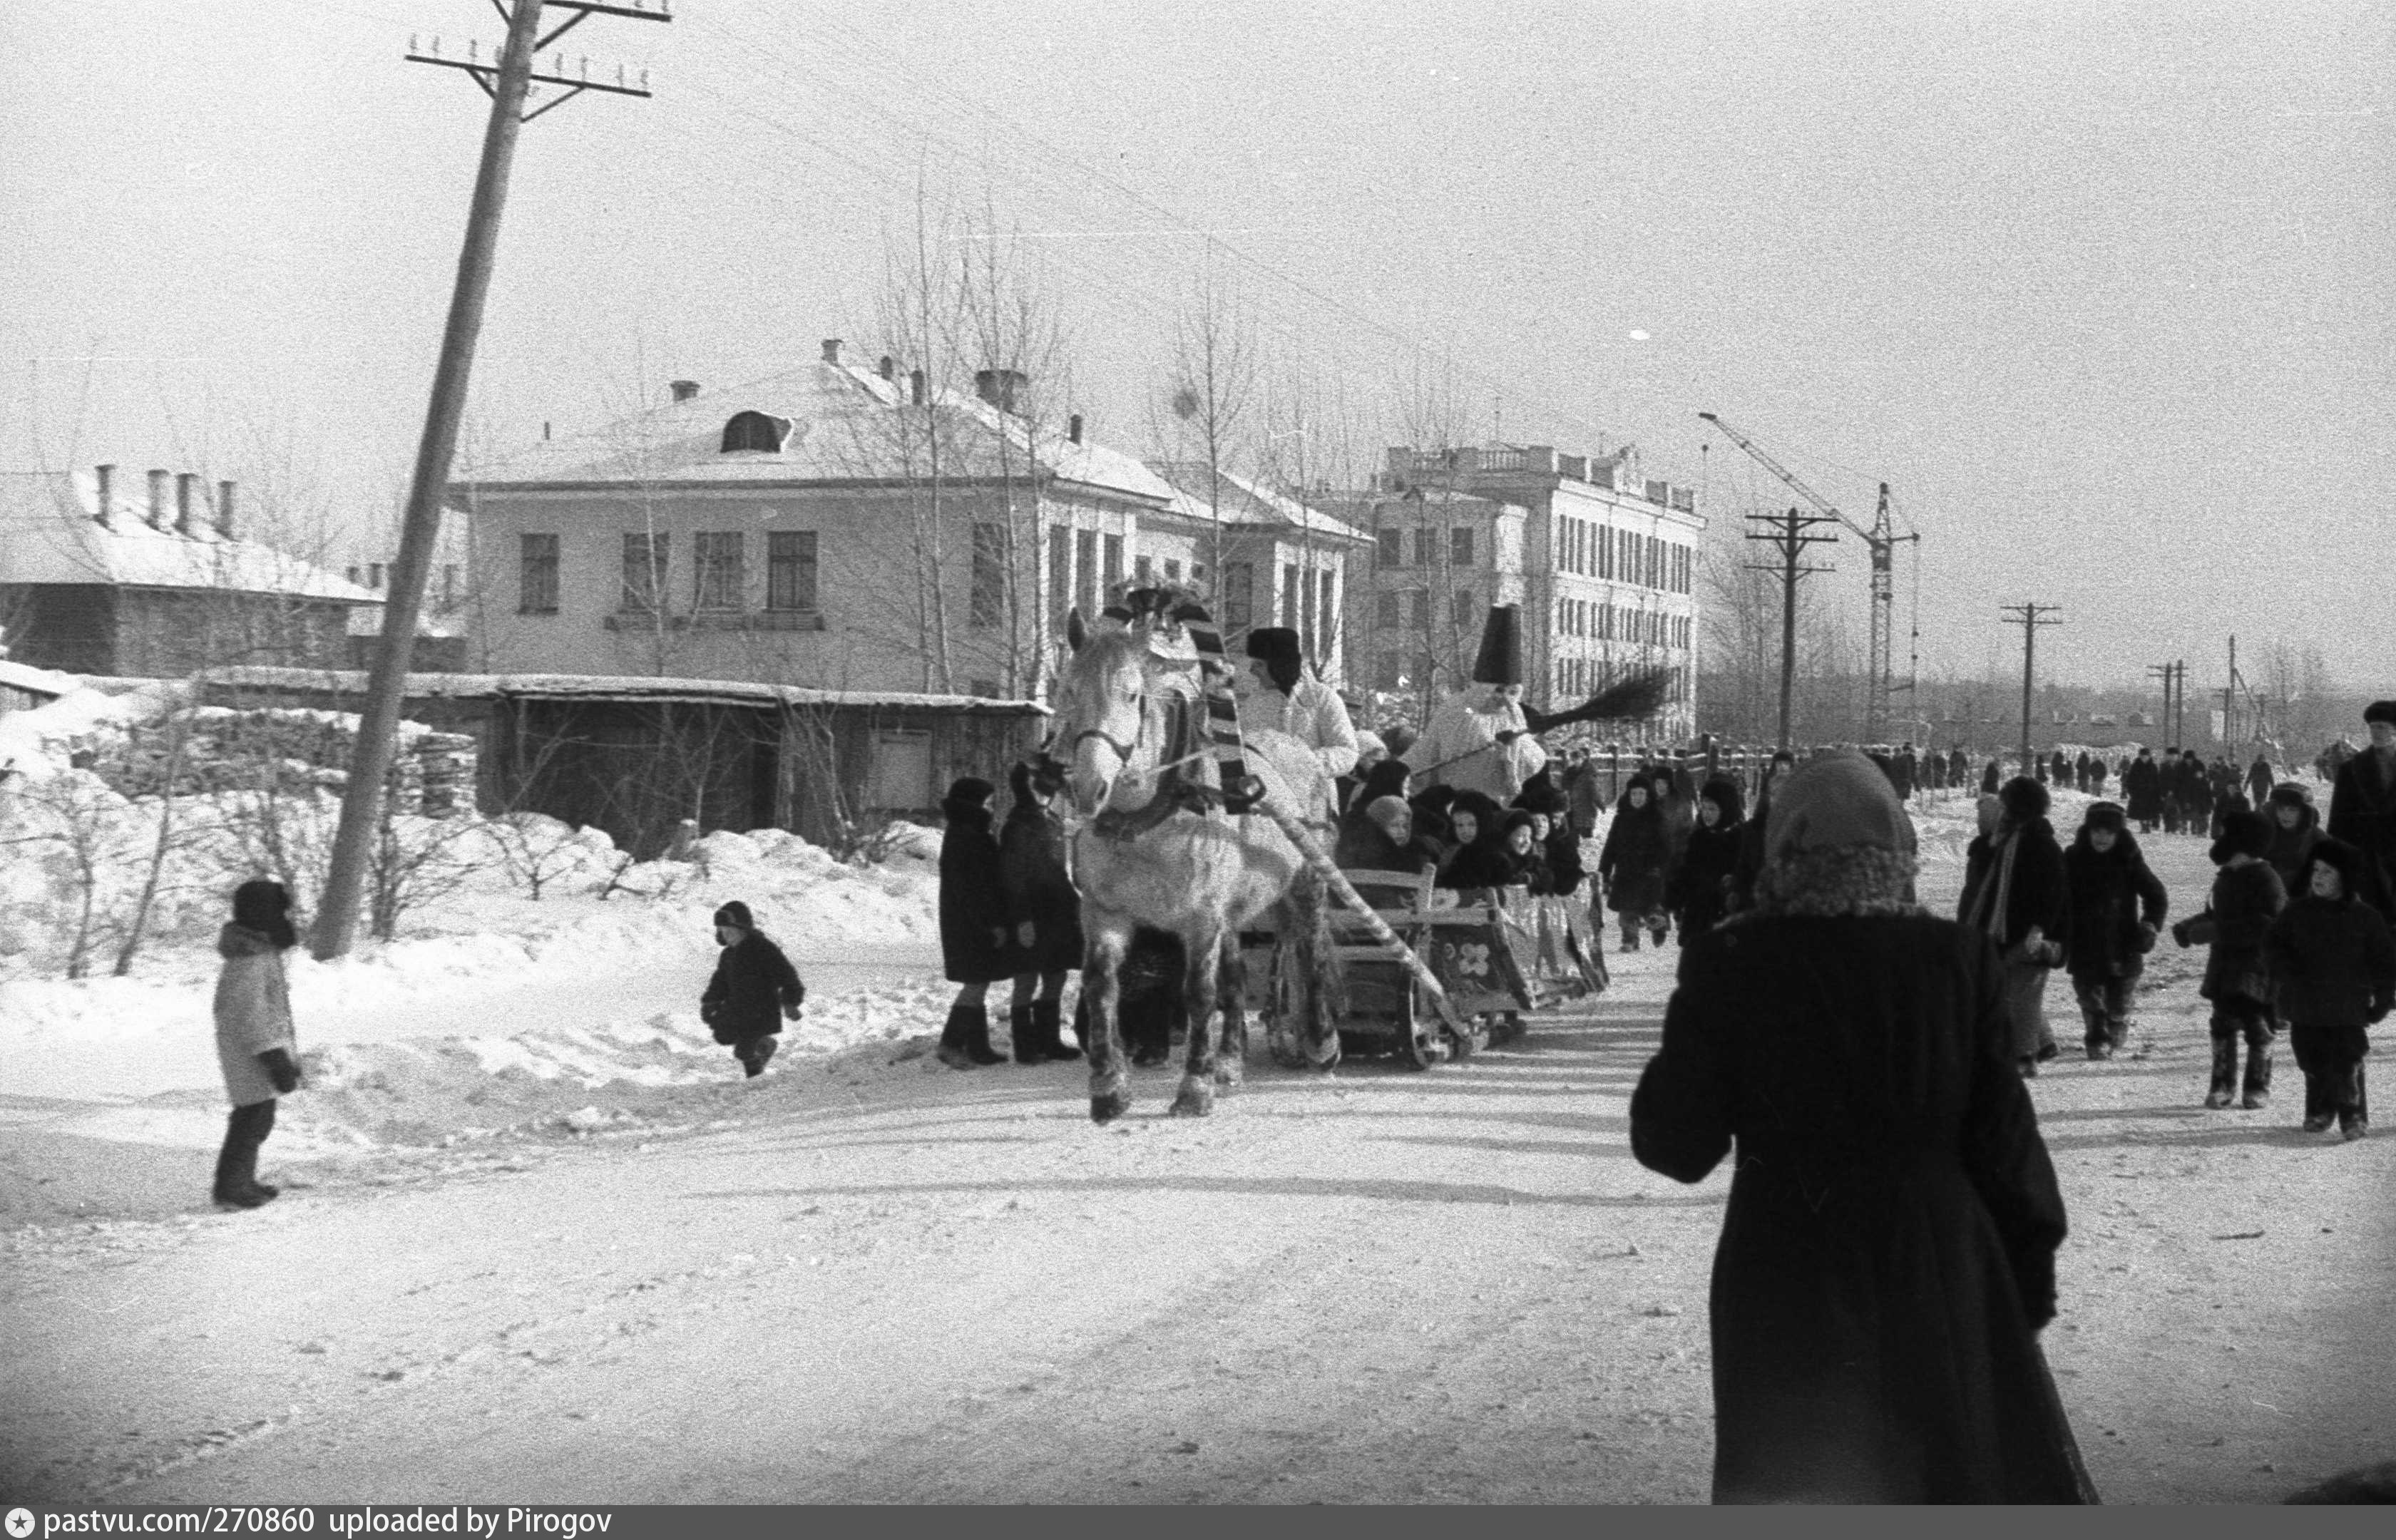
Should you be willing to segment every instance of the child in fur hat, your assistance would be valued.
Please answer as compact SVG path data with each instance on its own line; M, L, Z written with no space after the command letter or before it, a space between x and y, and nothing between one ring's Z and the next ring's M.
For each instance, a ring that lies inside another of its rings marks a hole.
M805 989L792 964L777 944L758 930L748 905L733 899L717 909L712 918L717 941L722 949L713 974L701 997L700 1015L719 1043L730 1046L749 1079L760 1076L778 1047L776 1039L784 1019L798 1021Z
M2219 868L2206 909L2173 926L2173 937L2182 947L2209 942L2211 949L2200 994L2212 1002L2213 1078L2203 1105L2209 1109L2227 1108L2235 1095L2246 1109L2268 1106L2275 1031L2266 941L2270 926L2286 904L2284 885L2265 858L2270 846L2270 824L2257 813L2233 813L2208 854ZM2238 1074L2238 1046L2243 1035L2248 1050L2243 1082Z
M301 1083L284 957L297 943L287 890L278 883L261 878L242 883L233 895L233 918L220 932L218 949L224 960L212 1002L220 1067L233 1107L216 1170L212 1195L219 1206L251 1210L277 1197L280 1188L256 1180L259 1151L274 1124L278 1095L295 1091Z
M2341 842L2323 840L2309 852L2296 896L2272 924L2265 946L2282 1014L2289 1022L2291 1045L2306 1082L2305 1131L2324 1133L2335 1120L2348 1141L2364 1137L2368 1124L2363 1062L2368 1051L2367 1029L2385 1018L2396 1000L2396 940L2376 912L2356 899L2355 878L2360 854Z
M2148 867L2135 837L2128 831L2126 811L2118 803L2098 801L2088 806L2079 831L2063 856L2069 897L2067 968L2083 1016L2085 1055L2092 1060L2110 1059L2125 1045L2133 990L2168 909L2166 890Z

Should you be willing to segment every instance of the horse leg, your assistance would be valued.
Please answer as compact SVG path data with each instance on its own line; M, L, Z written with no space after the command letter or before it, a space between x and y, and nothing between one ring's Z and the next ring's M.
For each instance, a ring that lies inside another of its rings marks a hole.
M1085 912L1086 942L1082 998L1088 1002L1088 1031L1084 1045L1090 1062L1090 1111L1093 1122L1104 1124L1127 1111L1129 1076L1118 1020L1120 969L1129 940L1129 925L1098 922Z
M1220 934L1184 937L1185 958L1183 990L1189 1023L1184 1078L1169 1111L1178 1116L1205 1116L1211 1113L1215 1093L1214 1077L1217 1060L1215 1014L1225 936Z
M1284 906L1289 935L1294 940L1293 974L1300 1001L1301 1051L1306 1067L1326 1071L1335 1067L1341 1055L1336 1023L1340 1010L1337 956L1330 939L1327 916L1328 893L1325 884L1312 871L1301 871Z
M1245 998L1246 986L1245 961L1237 930L1226 931L1222 946L1218 1003L1222 1014L1222 1029L1214 1073L1215 1083L1218 1090L1234 1089L1243 1082L1247 1040L1247 1021Z

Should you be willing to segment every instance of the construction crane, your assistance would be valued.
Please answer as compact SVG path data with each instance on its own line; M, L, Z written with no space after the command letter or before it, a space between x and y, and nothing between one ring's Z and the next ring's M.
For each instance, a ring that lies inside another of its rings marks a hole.
M1825 515L1836 519L1867 543L1870 564L1870 619L1869 668L1873 684L1868 698L1865 737L1875 745L1887 740L1891 697L1900 688L1912 689L1912 683L1898 686L1893 678L1894 549L1899 544L1921 539L1918 532L1898 536L1893 530L1889 484L1881 482L1873 526L1869 530L1819 495L1749 437L1710 411L1697 413Z

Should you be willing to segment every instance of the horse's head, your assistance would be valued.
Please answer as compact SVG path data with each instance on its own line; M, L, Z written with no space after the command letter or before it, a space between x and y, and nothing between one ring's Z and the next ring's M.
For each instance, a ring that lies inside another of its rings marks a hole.
M1076 815L1091 817L1107 805L1128 769L1154 766L1164 747L1161 719L1164 697L1183 692L1159 675L1165 671L1143 630L1087 631L1076 612L1069 617L1068 640L1072 651L1058 681L1054 731L1041 756L1040 773L1069 787Z

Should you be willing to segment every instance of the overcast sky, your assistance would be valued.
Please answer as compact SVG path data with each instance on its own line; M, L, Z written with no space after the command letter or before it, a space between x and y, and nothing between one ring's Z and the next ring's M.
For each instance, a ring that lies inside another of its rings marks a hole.
M888 232L912 219L917 179L1039 239L1077 341L1076 380L1098 431L1141 449L1175 311L1209 247L1273 348L1362 404L1444 357L1488 434L1578 449L1636 441L1651 470L1703 485L1717 522L1789 498L1694 415L1716 410L1864 520L1882 478L1921 532L1924 670L2017 657L1997 606L2030 598L2066 606L2040 650L2060 678L2107 684L2184 656L2198 687L2217 684L2225 637L2318 642L2346 685L2396 694L2396 7L2383 3L2197 5L1365 3L685 0L670 27L594 18L571 35L569 56L653 68L654 100L583 96L525 131L476 380L473 421L496 444L601 421L682 377L730 384L813 358L820 337L869 337ZM494 44L501 27L486 0L8 0L0 69L2 469L166 465L326 484L360 512L386 512L413 452L486 111L464 75L401 62L410 33ZM1864 551L1851 541L1830 585L1860 614Z

